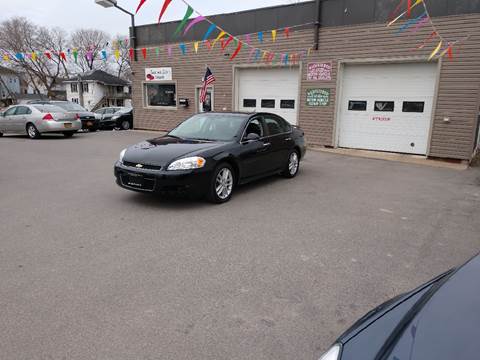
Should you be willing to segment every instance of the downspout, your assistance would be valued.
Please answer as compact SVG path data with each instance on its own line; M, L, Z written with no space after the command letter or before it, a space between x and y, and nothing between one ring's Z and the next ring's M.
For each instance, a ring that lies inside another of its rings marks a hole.
M316 0L316 15L317 15L314 28L314 50L317 51L319 50L319 35L321 24L322 0Z

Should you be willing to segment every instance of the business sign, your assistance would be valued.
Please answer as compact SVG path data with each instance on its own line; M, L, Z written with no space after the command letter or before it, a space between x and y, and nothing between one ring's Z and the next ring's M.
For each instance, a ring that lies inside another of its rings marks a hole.
M322 106L328 106L330 102L330 89L307 89L306 98L306 102L307 106L319 107Z
M172 68L170 67L164 67L160 68L146 68L145 71L146 81L159 81L172 80Z
M310 81L331 81L332 79L332 62L327 62L323 63L309 63L307 67L307 80Z

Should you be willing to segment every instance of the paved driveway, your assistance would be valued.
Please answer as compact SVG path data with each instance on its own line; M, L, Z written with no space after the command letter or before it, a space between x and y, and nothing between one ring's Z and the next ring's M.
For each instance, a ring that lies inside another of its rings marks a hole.
M372 307L466 260L480 250L480 172L476 170L458 171L310 152L295 180L272 178L239 189L230 203L216 206L207 203L155 198L125 191L114 184L112 166L122 148L152 135L144 132L104 132L93 134L80 134L72 139L53 137L32 141L22 137L3 137L0 141L0 359L316 359L340 332Z

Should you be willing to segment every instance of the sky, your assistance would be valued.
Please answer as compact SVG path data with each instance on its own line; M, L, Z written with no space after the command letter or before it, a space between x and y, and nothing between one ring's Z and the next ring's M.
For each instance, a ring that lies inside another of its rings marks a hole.
M69 32L82 28L90 28L101 29L113 36L118 35L127 35L131 17L113 8L106 9L96 4L94 0L19 0L11 1L1 0L0 22L14 16L22 16L39 25L60 27ZM276 5L298 2L293 0L243 0L239 1L225 0L188 0L191 6L203 15L208 15L238 11ZM164 0L147 0L136 18L137 25L155 23ZM186 5L180 0L173 0L162 21L180 20L186 11ZM134 12L140 0L118 0L118 4L128 10Z

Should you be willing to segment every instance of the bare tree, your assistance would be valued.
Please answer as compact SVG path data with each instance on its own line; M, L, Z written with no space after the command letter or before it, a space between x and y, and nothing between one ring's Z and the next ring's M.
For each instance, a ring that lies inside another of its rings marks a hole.
M123 79L130 80L131 76L131 70L130 55L129 44L124 42L120 36L118 36L116 41L114 41L112 45L114 54L114 61L113 65L114 71L116 68L116 76ZM114 51L118 50L118 58Z
M67 35L60 29L50 29L33 24L28 19L21 17L15 17L0 23L0 51L9 55L12 67L19 72L23 72L26 76L26 80L33 86L36 91L40 93L40 87L43 87L50 98L54 96L53 89L62 77L68 77L68 70L66 65L61 56L65 51L67 43ZM48 57L43 53L38 52L48 49ZM35 56L25 56L25 54L35 54Z
M76 64L76 70L82 72L86 72L90 70L99 69L104 70L108 68L106 61L102 58L101 51L109 45L110 37L106 32L94 29L80 29L73 33L70 38L70 48L77 48L79 52ZM90 56L86 55L90 53Z

